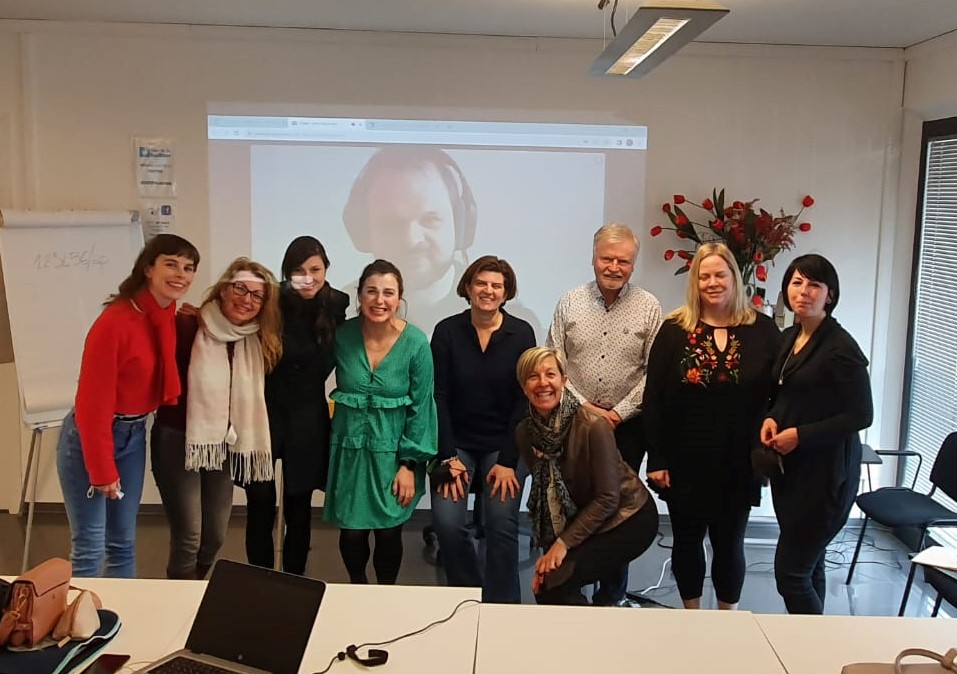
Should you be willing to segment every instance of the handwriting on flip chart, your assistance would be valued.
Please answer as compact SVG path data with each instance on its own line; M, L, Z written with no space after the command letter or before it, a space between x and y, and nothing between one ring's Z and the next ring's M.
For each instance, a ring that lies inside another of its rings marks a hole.
M82 268L88 270L100 270L110 262L108 256L97 251L95 243L88 248L77 250L57 250L38 253L34 259L34 268L41 271L75 268Z

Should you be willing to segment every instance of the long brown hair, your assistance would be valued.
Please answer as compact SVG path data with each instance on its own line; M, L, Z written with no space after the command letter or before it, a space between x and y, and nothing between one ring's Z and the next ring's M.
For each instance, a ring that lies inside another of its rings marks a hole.
M168 255L185 257L193 262L194 268L198 269L200 258L199 252L191 242L175 234L161 233L148 241L136 258L131 273L120 283L117 293L110 295L105 304L110 304L119 300L131 299L148 285L147 269L154 265L159 255Z
M233 284L232 280L238 272L247 271L266 280L263 291L264 296L257 319L260 328L259 336L262 347L266 372L272 371L282 356L281 323L279 304L279 286L272 272L262 265L245 257L239 257L233 261L212 287L206 291L202 306L212 302L220 303L222 292Z

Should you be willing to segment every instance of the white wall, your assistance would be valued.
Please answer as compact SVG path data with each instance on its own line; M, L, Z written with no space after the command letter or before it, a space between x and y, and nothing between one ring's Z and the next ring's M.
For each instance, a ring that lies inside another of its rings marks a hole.
M957 79L954 75L954 67L957 62L957 34L951 34L905 50L906 73L901 124L900 161L897 195L893 223L886 238L886 249L882 250L881 280L882 284L874 342L885 355L883 372L872 372L875 390L882 390L883 397L876 409L882 421L871 435L873 442L883 447L892 448L898 446L900 431L900 416L907 343L907 330L917 205L922 126L927 121L957 116Z
M886 243L894 238L903 67L899 50L693 45L645 78L634 82L587 78L585 72L602 45L589 41L316 31L0 22L0 121L6 110L24 147L14 158L14 179L5 206L44 208L136 208L129 138L142 134L171 136L177 141L178 231L208 252L205 116L209 103L257 102L284 112L352 105L362 113L383 106L424 106L437 117L580 122L624 121L649 127L645 219L632 225L641 233L662 220L658 206L677 192L698 198L723 185L732 199L760 197L765 207L795 209L802 195L812 193L818 203L808 214L815 230L798 238L798 252L819 251L829 256L842 274L842 304L837 315L871 356L875 372L884 372L886 355L873 349L878 340L874 312L887 303ZM681 303L684 285L660 255L675 239L644 237L636 280L658 295L667 310ZM38 500L58 500L55 475L46 468ZM775 288L790 257L782 256L770 275L769 288ZM216 264L203 264L196 288L205 287ZM529 223L529 234L546 233L547 223ZM556 300L568 283L555 277ZM582 270L588 270L590 251L581 251ZM0 378L4 399L16 392ZM0 425L0 441L12 430ZM602 223L581 223L589 232Z

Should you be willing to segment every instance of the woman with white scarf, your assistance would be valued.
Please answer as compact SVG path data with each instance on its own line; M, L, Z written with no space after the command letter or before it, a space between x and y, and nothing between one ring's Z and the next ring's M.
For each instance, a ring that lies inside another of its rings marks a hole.
M234 261L207 294L198 312L184 312L177 316L177 360L183 392L177 405L160 408L151 435L152 469L170 525L170 552L166 576L177 579L205 577L224 541L232 505L233 485L274 479L264 389L265 376L281 358L280 318L278 303L278 284L270 271L259 264L241 256Z
M582 406L565 387L567 380L565 362L560 352L551 347L533 347L522 354L516 368L519 382L529 402L529 415L516 428L516 443L531 471L532 485L528 505L532 528L532 545L544 552L536 562L532 590L539 604L588 604L580 589L637 558L650 546L658 532L658 514L655 504L633 470L622 459L616 445L612 427L603 417Z

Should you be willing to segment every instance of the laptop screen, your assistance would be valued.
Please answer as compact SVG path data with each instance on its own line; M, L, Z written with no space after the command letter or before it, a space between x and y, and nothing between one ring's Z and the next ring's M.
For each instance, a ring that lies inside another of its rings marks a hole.
M226 560L219 560L214 569L191 629L186 646L189 650L278 674L297 674L310 636L325 589L325 584L320 581Z

